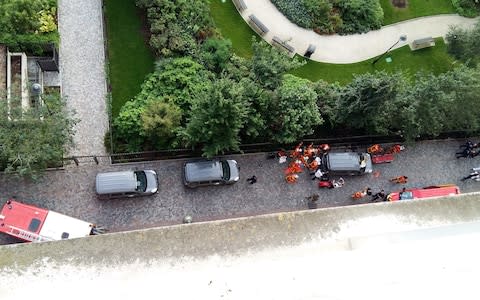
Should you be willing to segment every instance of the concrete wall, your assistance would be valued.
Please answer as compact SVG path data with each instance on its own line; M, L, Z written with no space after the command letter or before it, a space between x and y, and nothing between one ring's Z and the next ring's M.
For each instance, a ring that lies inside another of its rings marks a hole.
M39 243L9 245L0 247L0 271L10 270L14 269L19 272L48 258L49 263L63 264L102 265L137 262L147 262L153 259L169 261L187 257L201 259L213 255L237 255L285 246L291 247L314 241L334 239L337 243L335 247L347 249L351 246L351 238L357 236L365 236L423 228L468 222L480 222L480 195L462 195L451 198L381 203L286 213L204 223L197 223L122 233L109 234L81 239Z

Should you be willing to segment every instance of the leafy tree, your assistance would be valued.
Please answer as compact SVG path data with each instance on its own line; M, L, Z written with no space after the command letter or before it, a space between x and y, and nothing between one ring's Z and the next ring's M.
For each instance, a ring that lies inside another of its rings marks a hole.
M407 139L413 139L420 135L425 135L436 136L444 131L453 130L465 130L474 131L480 129L480 124L478 121L480 117L480 103L477 98L480 92L480 70L462 66L449 72L437 76L421 73L417 74L415 83L409 88L404 90L402 94L398 96L399 102L403 103L403 107L399 111L398 118L402 120L401 129L404 135Z
M209 2L205 0L192 1L188 0L136 0L137 6L146 9L151 33L150 44L154 49L158 56L166 57L176 55L193 55L197 50L198 44L206 38L213 35L213 22L209 13Z
M200 60L207 69L216 73L220 73L224 70L229 62L232 55L231 49L232 45L230 40L222 39L208 38L202 45L200 53Z
M182 134L186 144L194 147L200 146L205 156L211 157L229 150L238 151L240 142L240 132L244 125L248 112L248 105L243 96L244 91L241 85L237 85L232 81L225 78L221 78L213 83L210 89L199 94L192 106L192 111L186 127Z
M475 131L480 128L480 80L480 68L473 69L462 66L451 71L438 76L439 85L449 101L448 103L448 112L444 121L444 130L462 130Z
M253 53L254 52L251 63L252 77L257 82L263 87L270 90L274 90L281 84L283 75L289 70L300 67L304 64L297 59L290 59L285 53L278 49L269 45L262 41L256 42L254 37L252 40Z
M337 83L331 84L323 80L319 80L313 84L313 88L317 94L317 105L320 112L325 119L329 121L331 125L335 119L335 111L337 103L339 103L341 96L342 87Z
M264 141L270 138L270 134L266 128L268 128L268 122L272 109L273 104L272 100L273 92L267 91L263 89L249 78L244 78L237 83L243 88L245 100L247 104L248 113L245 121L245 125L241 131L242 141L245 142L254 142L257 137L262 137L261 141Z
M472 30L467 30L457 27L451 27L449 31L446 36L447 44L447 52L457 59L471 66L477 65L480 60L480 54L478 50L480 47L480 21L476 23L476 24Z
M120 112L113 122L115 144L121 144L125 146L125 151L140 151L149 149L157 144L151 138L151 134L146 132L141 115L145 112L147 104L154 102L164 102L167 98L169 103L177 107L183 112L180 124L183 126L190 111L192 101L204 90L208 89L214 75L208 71L201 65L195 62L189 57L181 58L162 60L157 63L155 72L148 76L142 86L140 93L133 99L125 103Z
M273 103L274 107L270 112L271 119L267 120L272 132L272 137L275 142L284 143L290 143L296 141L306 135L313 133L314 127L323 123L323 120L316 105L317 95L309 80L297 77L293 75L288 74L283 76L283 81L275 93L276 101Z
M370 134L387 134L396 124L392 123L392 115L397 112L396 96L406 84L402 73L390 74L383 72L369 73L356 76L353 81L342 89L339 100L337 103L333 117L335 125L345 125L352 129L361 129Z
M452 3L458 13L459 14L463 16L470 17L474 17L479 15L480 11L480 1L476 0L452 0Z
M180 126L182 115L180 108L167 99L157 99L149 103L141 114L141 121L145 135L149 137L149 141L157 145L155 148L162 148L170 146L174 137Z
M383 10L378 0L344 0L336 2L336 6L340 13L343 23L341 30L341 33L347 34L352 33L359 33L366 32L373 29L379 29L382 24L384 15Z
M312 19L312 24L311 26L315 32L320 33L334 33L340 28L342 24L342 20L337 11L333 9L332 1L326 0L303 0L305 6L307 10L310 14Z
M70 149L73 145L74 126L77 121L74 117L74 113L66 109L65 101L58 96L54 95L44 95L43 100L45 104L42 106L24 109L20 106L9 106L5 98L0 100L0 144L0 165L4 166L6 174L15 172L20 176L32 177L34 178L41 174L47 167L57 166L62 163L64 153Z
M10 51L24 51L38 55L43 54L45 44L54 43L58 42L58 35L56 21L56 0L2 0L0 3L0 39L1 43L6 44L10 49Z
M168 96L173 97L174 103L180 107L183 112L189 112L192 99L195 99L196 95L202 91L208 89L215 75L200 64L189 57L181 57L183 58L167 59L157 61L154 74L152 76L150 82L140 93L142 98Z
M5 33L12 34L37 34L44 31L41 28L43 22L55 16L56 2L55 0L2 0L0 3L0 33L5 34Z
M443 121L447 118L448 110L448 104L449 100L444 93L442 93L438 78L432 74L418 73L414 84L404 91L398 98L403 100L403 107L398 112L402 121L400 124L402 133L407 140L412 140L420 135L430 135L434 136L439 134L443 129Z

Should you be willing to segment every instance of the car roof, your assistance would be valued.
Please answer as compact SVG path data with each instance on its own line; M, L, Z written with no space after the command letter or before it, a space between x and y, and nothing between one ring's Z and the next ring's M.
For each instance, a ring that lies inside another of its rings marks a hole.
M136 177L134 171L122 171L118 172L113 172L101 173L97 174L96 179L96 190L97 194L123 193L128 192L134 192L137 186L137 182Z
M223 168L219 160L204 160L202 161L195 161L186 163L184 169L185 175L185 179L189 182L211 181L216 180L221 180L223 176Z
M342 171L361 170L360 165L359 154L354 152L346 152L342 153L328 153L328 169L335 171Z

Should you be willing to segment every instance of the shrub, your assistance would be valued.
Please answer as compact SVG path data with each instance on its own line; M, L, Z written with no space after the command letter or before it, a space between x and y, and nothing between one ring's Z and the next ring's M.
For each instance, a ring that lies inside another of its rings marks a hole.
M56 20L56 0L2 0L0 3L0 42L5 44L13 51L22 51L36 55L41 55L44 51L43 47L47 44L52 43L58 44L59 37L58 36Z
M447 49L448 53L457 59L465 63L470 66L476 66L480 61L480 55L478 50L480 47L480 21L470 30L465 30L461 28L457 27L451 27L449 31L446 36L447 45Z
M136 0L137 6L146 10L151 33L150 44L157 56L161 56L166 57L176 55L193 55L197 50L199 43L214 33L213 24L209 12L208 0L198 0L194 1L184 0Z
M458 14L459 14L466 17L474 17L480 14L480 1L476 0L452 0L452 3L456 10Z
M383 21L383 10L378 0L344 0L340 1L336 0L270 0L289 20L298 25L305 28L312 29L318 33L341 33L345 34L356 33L361 33L380 28Z
M343 25L340 29L340 33L346 34L367 32L371 30L378 29L381 27L383 20L383 10L378 0L346 0L337 2L338 8L343 21Z
M270 0L277 8L280 12L292 22L302 27L307 28L312 28L313 23L312 16L309 11L303 0Z

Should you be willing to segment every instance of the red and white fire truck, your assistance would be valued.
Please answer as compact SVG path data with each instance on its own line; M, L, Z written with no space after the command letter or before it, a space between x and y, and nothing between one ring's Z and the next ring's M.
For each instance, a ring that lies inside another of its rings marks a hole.
M0 213L0 231L25 241L34 242L51 241L83 237L95 234L103 233L104 229L100 228L91 223L52 211L21 203L11 199L5 203Z
M390 193L387 198L390 201L392 201L418 199L437 197L447 196L451 196L460 194L460 190L458 186L451 184L445 185L430 186L422 188L406 189L399 191Z

